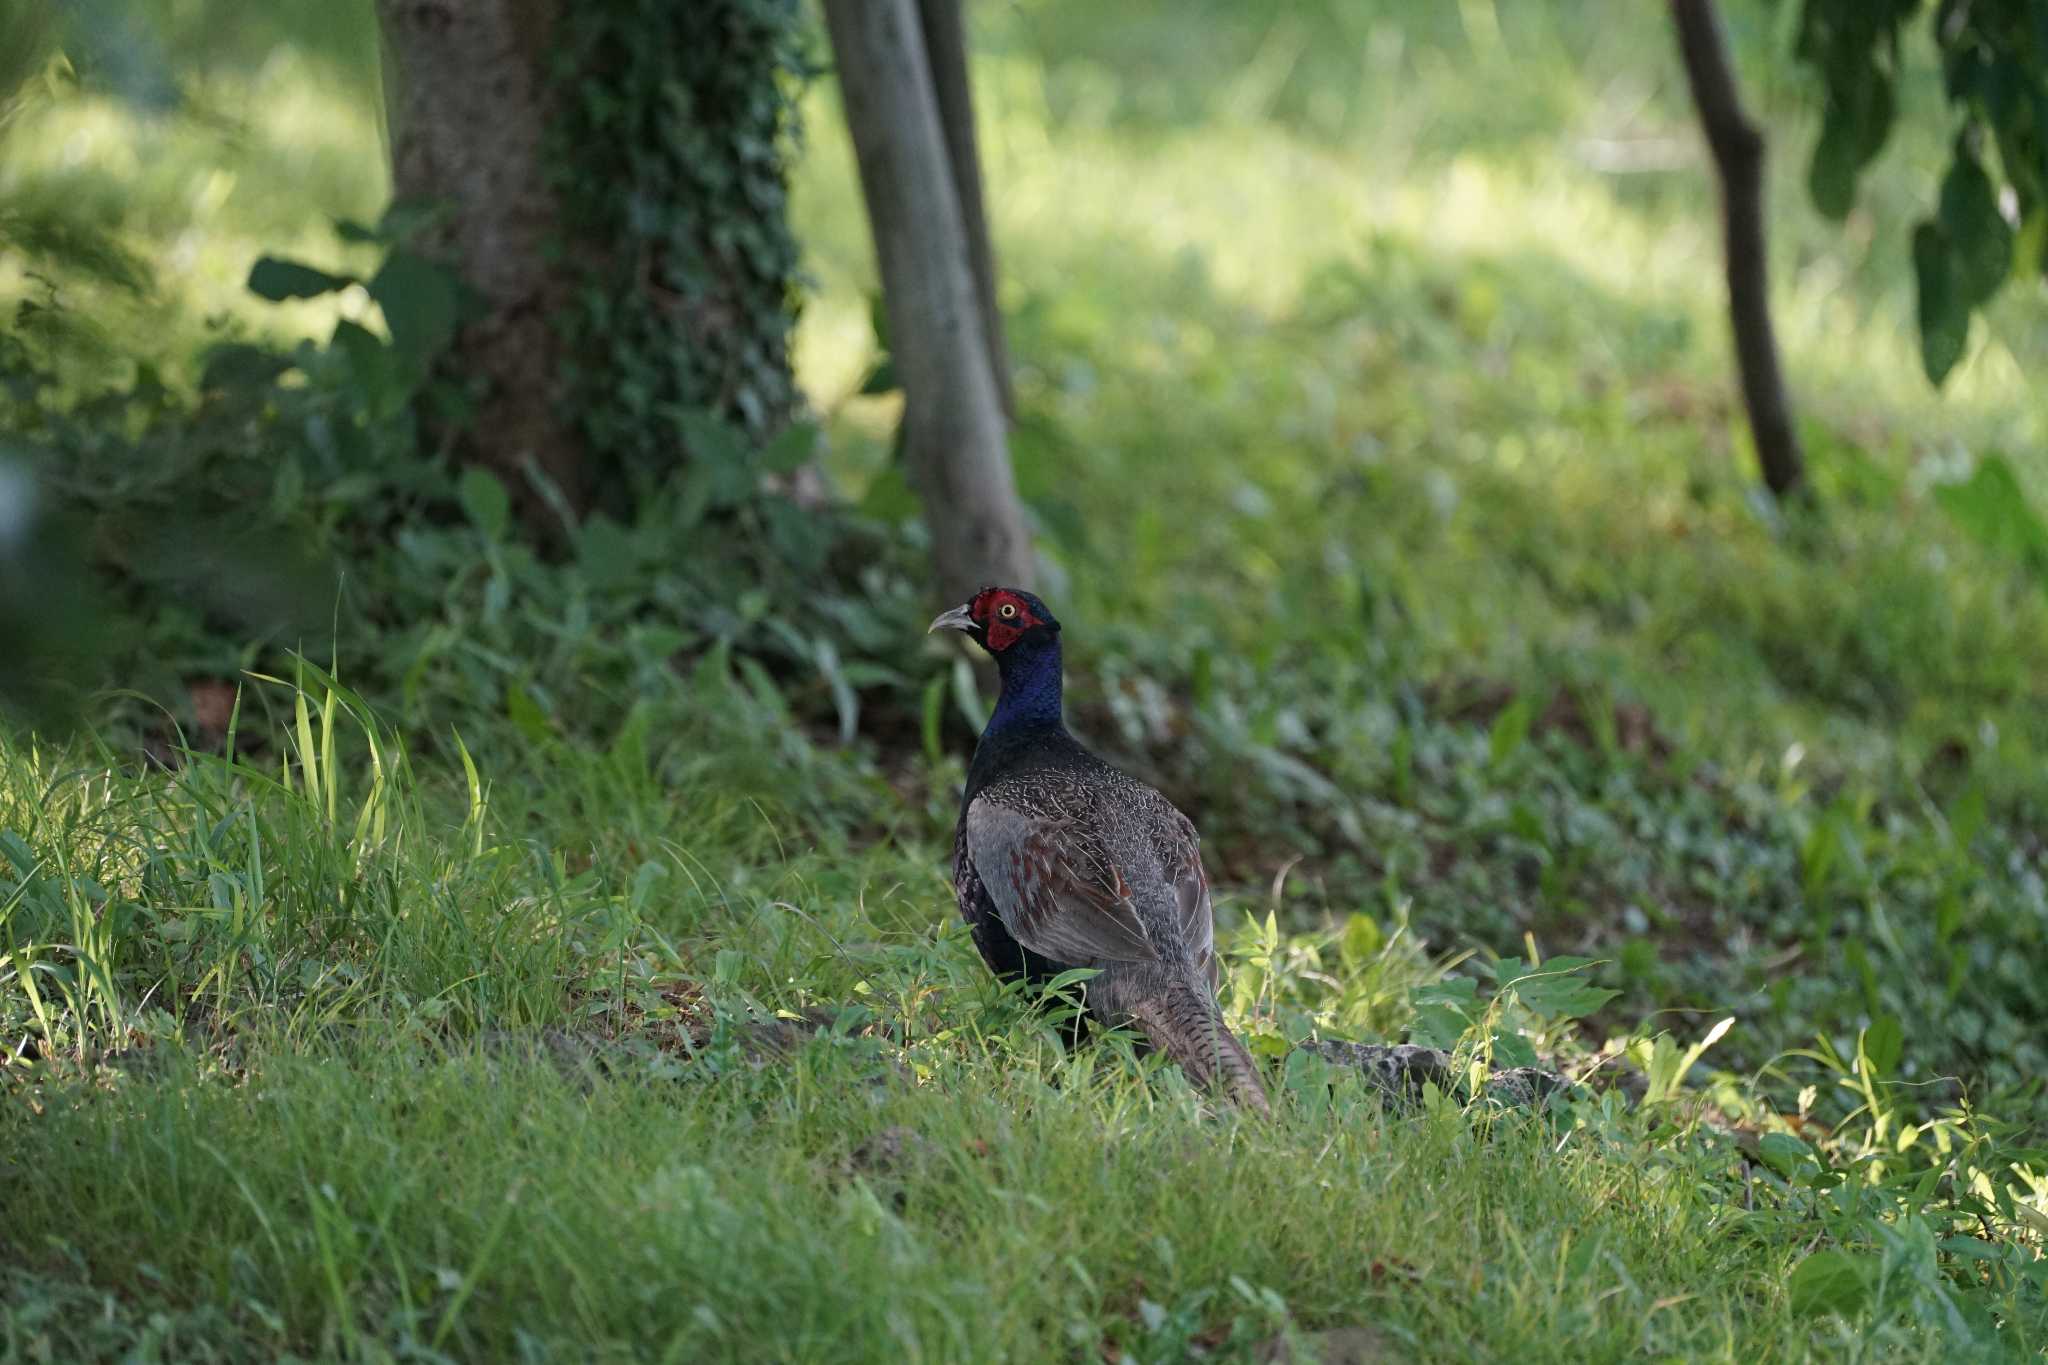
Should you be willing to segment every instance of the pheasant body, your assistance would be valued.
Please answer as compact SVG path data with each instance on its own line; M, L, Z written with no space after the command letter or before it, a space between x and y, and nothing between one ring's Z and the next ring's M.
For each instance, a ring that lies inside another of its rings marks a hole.
M954 844L954 882L959 908L984 959L997 975L1042 981L1073 967L1095 968L1084 990L1090 1015L1135 1026L1201 1085L1218 1085L1240 1103L1265 1113L1267 1100L1251 1057L1226 1027L1216 1000L1213 912L1194 825L1156 790L1100 760L1070 735L1061 716L1062 669L1057 623L1035 596L993 587L933 623L972 634L997 659L1003 690L970 766Z

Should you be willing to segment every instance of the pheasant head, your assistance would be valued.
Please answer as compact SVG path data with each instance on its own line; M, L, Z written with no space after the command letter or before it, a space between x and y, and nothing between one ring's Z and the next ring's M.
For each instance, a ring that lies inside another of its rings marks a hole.
M986 733L991 735L1062 730L1063 673L1059 623L1038 597L1019 588L989 587L981 589L971 600L938 616L927 631L953 630L965 633L995 658L1002 690Z
M1010 651L1024 645L1027 652L1036 652L1029 647L1053 642L1061 627L1039 597L1020 589L985 586L971 600L940 615L931 624L928 633L944 629L966 633L999 661Z

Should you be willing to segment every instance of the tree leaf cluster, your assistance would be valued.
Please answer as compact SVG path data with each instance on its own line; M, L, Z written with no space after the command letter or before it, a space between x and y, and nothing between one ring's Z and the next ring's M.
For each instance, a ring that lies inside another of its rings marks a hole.
M1795 52L1819 76L1825 91L1824 125L1813 152L1808 182L1815 205L1831 218L1844 218L1854 205L1858 179L1886 144L1896 110L1904 25L1926 12L1941 58L1948 112L1955 129L1950 160L1931 213L1915 227L1911 241L1923 366L1932 383L1942 384L1966 351L1971 316L1985 307L2009 277L2040 278L2048 239L2048 21L2033 0L1942 0L1930 9L1918 0L1804 0Z

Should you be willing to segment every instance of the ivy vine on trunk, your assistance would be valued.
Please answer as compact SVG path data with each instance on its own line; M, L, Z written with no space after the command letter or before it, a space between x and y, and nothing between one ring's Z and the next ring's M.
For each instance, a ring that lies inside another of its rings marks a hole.
M395 183L399 197L436 202L441 212L418 246L459 273L479 300L458 336L447 369L472 379L469 403L448 424L457 454L503 478L536 528L555 520L527 485L535 467L577 513L597 507L622 517L710 442L760 447L785 426L799 404L787 350L799 303L799 250L787 223L787 164L807 62L798 0L589 0L378 0L390 52Z
M800 302L800 249L788 226L787 156L799 133L798 98L814 67L806 53L799 0L603 0L565 7L558 23L552 74L557 113L550 130L547 172L562 206L573 288L561 324L568 403L591 454L593 504L622 508L686 457L707 414L760 445L786 425L800 404L787 353Z

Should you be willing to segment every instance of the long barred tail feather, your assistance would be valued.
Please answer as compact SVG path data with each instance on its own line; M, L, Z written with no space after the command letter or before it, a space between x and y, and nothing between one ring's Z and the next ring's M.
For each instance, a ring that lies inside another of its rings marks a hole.
M1129 1012L1150 1040L1179 1065L1199 1088L1221 1088L1235 1103L1267 1117L1272 1110L1251 1054L1226 1026L1219 1005L1207 988L1190 973L1186 978L1170 977L1128 1002Z

